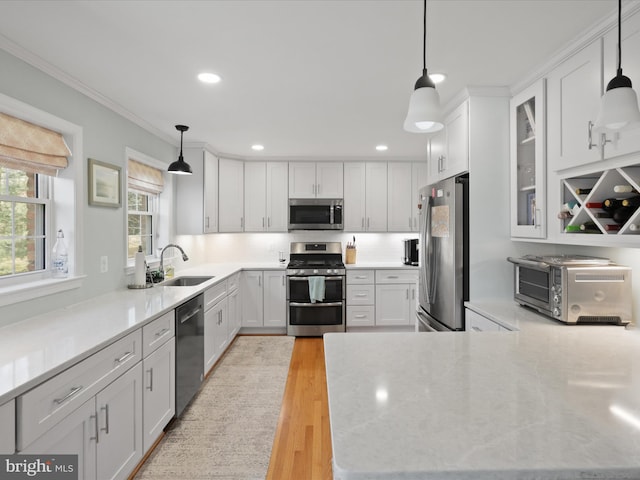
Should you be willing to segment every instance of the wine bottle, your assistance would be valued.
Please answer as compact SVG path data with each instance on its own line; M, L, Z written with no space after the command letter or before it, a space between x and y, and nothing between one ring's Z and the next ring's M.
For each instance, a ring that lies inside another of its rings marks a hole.
M635 207L621 207L613 211L612 217L615 222L619 224L623 224L626 223L636 210Z
M573 214L570 212L564 211L562 211L557 214L557 218L560 219L569 219L573 217Z
M635 196L630 198L622 200L622 206L629 207L636 207L640 206L640 196Z
M612 211L624 205L621 203L623 202L622 200L613 198L607 198L603 203L603 209L607 211Z
M580 225L580 231L583 232L598 232L600 231L596 224L593 222L586 222Z
M613 189L614 193L630 193L637 192L635 188L629 185L615 185Z
M561 212L571 212L578 206L579 206L578 202L574 200L572 200L568 202L563 204L561 208Z
M584 195L589 194L592 190L592 188L577 188L576 187L575 192L577 195Z
M565 228L565 232L570 233L580 232L580 225L567 225Z
M621 229L621 225L617 224L606 224L604 225L605 231L618 231Z
M603 203L601 202L586 202L585 205L586 208L593 209L602 209L603 207Z
M592 212L592 215L596 217L594 218L612 218L613 216L611 212L607 212L603 211L601 212Z

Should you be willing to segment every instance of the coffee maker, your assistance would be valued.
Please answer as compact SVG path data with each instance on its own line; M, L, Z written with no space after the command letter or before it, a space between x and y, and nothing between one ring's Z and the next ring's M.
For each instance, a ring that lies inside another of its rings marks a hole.
M418 266L418 239L405 239L404 242L404 254L403 263L406 265L413 265Z

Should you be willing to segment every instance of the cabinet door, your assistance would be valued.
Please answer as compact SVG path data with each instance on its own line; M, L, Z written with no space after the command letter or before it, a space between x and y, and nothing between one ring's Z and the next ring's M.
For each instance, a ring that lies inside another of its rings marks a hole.
M0 406L0 423L3 427L0 433L0 454L13 454L15 451L15 435L16 431L15 426L15 400L10 400L10 401Z
M96 395L96 402L99 432L99 440L97 444L97 479L125 479L142 458L143 447L142 442L142 364L140 362Z
M385 284L376 286L376 326L403 326L413 324L412 313L416 312L411 310L411 291L412 285L406 284Z
M428 161L418 162L412 164L411 205L412 227L411 231L418 232L419 230L419 213L418 209L419 199L419 190L424 186L428 185Z
M284 271L265 271L263 275L265 287L264 296L264 321L263 323L265 327L286 327L286 276Z
M262 287L263 276L261 271L243 271L241 284L242 298L242 327L259 327L263 326L263 285Z
M241 290L235 290L229 294L228 299L228 334L229 342L231 342L235 337L240 328L241 320L240 291Z
M350 231L357 232L365 230L366 210L366 187L365 162L348 162L344 164L344 196L343 225L345 231Z
M214 336L215 342L215 351L216 359L219 358L226 349L229 341L228 328L228 305L226 298L218 304L214 309L217 313L218 320L215 324Z
M175 338L172 338L143 360L144 385L143 398L143 453L147 452L153 445L175 413Z
M640 58L637 54L640 50L640 11L624 21L621 30L623 59L623 74L631 79L637 94L640 83ZM604 157L608 158L640 151L640 127L616 133L608 132L606 137L613 141L605 144ZM617 62L617 28L610 31L604 38L604 86L616 76Z
M316 196L319 198L343 198L343 164L340 162L320 162L316 164Z
M223 159L219 159L219 232L242 232L244 225L244 173L243 162L235 160Z
M412 164L407 162L388 162L388 231L401 232L413 231L413 227L412 190Z
M546 173L545 142L545 98L544 79L542 79L512 98L510 104L511 156L511 237L540 238L546 238Z
M466 100L448 116L445 121L446 136L445 155L443 162L441 174L443 178L447 178L469 170L469 123L468 108L469 104Z
M602 156L601 148L598 144L598 135L593 131L589 142L589 133L598 113L602 91L602 43L600 38L565 61L550 73L547 78L547 133L548 165L551 170L559 170L577 166L600 160Z
M430 137L429 141L428 164L428 180L427 184L432 184L436 183L444 177L442 172L446 153L446 125L445 127Z
M366 221L365 225L366 231L377 232L383 232L387 230L387 163L379 162L381 163L367 162L366 167Z
M78 480L91 480L96 479L96 437L98 425L96 420L95 397L92 397L57 424L19 453L44 455L49 454L69 454L78 455Z
M204 199L204 233L212 233L218 231L218 161L216 157L205 150L204 155L204 191L203 195Z
M204 338L205 342L204 347L205 372L208 372L213 366L227 346L228 342L228 316L227 303L226 298L217 303L205 312L204 331Z
M284 162L268 162L266 168L266 193L267 231L274 232L288 232L288 165Z
M315 198L316 194L316 164L312 162L289 162L289 198Z
M265 202L267 195L266 166L266 162L246 162L244 168L244 189L245 220L244 231L249 232L261 232L267 229L266 207Z

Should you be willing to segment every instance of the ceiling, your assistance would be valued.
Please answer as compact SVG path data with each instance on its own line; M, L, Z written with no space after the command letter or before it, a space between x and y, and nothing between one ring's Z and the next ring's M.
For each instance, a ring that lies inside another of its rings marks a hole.
M174 124L190 125L184 142L207 142L216 152L244 158L358 158L417 159L425 157L427 136L405 132L402 127L412 88L422 69L422 2L418 0L297 0L171 1L167 0L91 1L3 1L0 6L0 35L124 109L129 115L176 144L180 140ZM430 72L446 72L447 80L437 86L443 106L466 86L510 86L519 81L585 30L615 13L617 2L610 0L429 0L427 8L427 67ZM204 85L195 78L200 71L216 72L223 80L215 85ZM254 152L250 147L257 142L266 146L262 152ZM376 152L377 144L388 144L387 152Z

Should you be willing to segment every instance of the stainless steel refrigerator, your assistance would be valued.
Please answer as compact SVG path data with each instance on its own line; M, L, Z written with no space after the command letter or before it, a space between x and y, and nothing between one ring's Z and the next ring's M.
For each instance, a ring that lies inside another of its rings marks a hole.
M418 331L457 331L465 329L464 312L464 303L469 297L468 253L469 249L468 224L468 192L469 178L467 174L462 176L452 177L435 184L421 188L419 193L420 211L419 268L419 304L417 312Z

